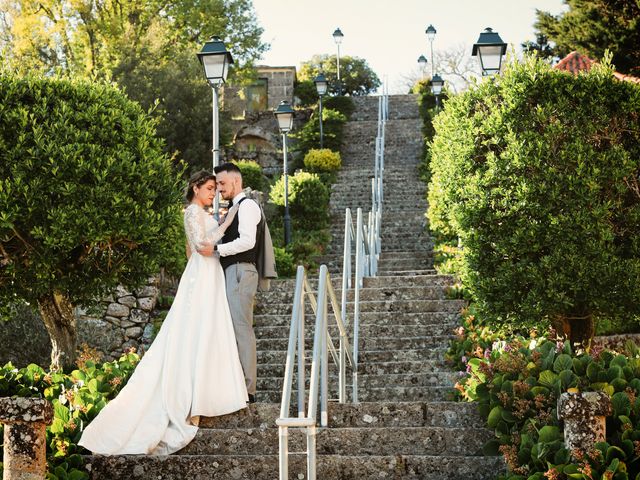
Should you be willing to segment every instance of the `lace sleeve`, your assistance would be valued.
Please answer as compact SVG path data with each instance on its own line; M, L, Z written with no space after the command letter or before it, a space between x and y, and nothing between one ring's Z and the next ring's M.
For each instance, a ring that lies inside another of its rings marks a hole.
M184 225L187 238L192 250L196 250L207 243L204 220L204 216L200 212L198 207L194 205L189 205L184 213Z
M205 218L206 214L198 207L194 205L190 205L185 211L184 216L184 220L185 230L189 243L192 247L192 249L196 250L206 245L212 245L222 238L226 229L218 226L208 231L205 224Z

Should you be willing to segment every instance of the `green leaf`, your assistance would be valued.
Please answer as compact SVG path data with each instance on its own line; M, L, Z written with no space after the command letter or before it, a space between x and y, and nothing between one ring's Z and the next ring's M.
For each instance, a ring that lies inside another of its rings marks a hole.
M571 357L564 353L557 356L554 362L553 366L553 370L557 373L559 373L564 370L571 370L573 366L573 361Z
M539 383L540 383L545 386L550 388L554 386L554 385L558 379L558 375L553 372L549 370L544 370L546 371L541 372L538 379Z
M498 424L498 423L502 418L502 407L498 405L498 406L493 407L487 419L487 425L491 428L496 428Z
M541 428L539 432L539 442L545 443L549 443L561 439L560 429L556 426L547 425Z
M622 392L617 392L612 396L611 401L615 416L629 416L631 412L631 404L629 399L626 393Z
M498 440L496 439L491 439L485 443L482 450L484 455L487 456L496 456L500 454L499 451L500 444Z

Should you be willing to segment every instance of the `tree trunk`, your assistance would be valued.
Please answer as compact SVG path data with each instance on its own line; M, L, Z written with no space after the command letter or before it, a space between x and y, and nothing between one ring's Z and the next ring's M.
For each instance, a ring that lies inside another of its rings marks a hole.
M568 338L573 348L575 346L579 349L583 349L589 351L592 340L595 334L595 323L592 315L588 314L583 316L577 316L559 315L553 320L553 325L559 335Z
M73 366L76 354L76 343L77 339L76 322L72 304L66 296L58 292L53 292L52 294L42 297L38 301L38 307L51 341L52 346L51 359L51 364L53 368L63 368L67 369Z

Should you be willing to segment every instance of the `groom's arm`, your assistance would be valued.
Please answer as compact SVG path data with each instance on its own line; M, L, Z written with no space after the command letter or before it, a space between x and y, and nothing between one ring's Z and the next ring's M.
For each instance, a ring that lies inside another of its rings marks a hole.
M257 226L261 219L261 210L257 203L251 199L248 199L239 205L238 220L239 237L231 242L216 245L216 248L219 252L221 256L227 256L234 255L252 249L256 242Z

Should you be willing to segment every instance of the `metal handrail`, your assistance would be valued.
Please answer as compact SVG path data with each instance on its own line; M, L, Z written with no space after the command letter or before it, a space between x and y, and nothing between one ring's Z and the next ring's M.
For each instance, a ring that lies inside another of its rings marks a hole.
M388 96L385 91L379 100L378 131L376 142L374 177L372 181L372 210L368 213L366 225L361 208L357 208L355 228L350 208L346 208L341 298L339 304L326 264L320 267L317 298L310 286L303 266L298 266L296 278L283 388L279 418L275 421L279 429L279 480L288 480L288 446L289 428L305 428L307 438L307 447L304 453L307 457L307 479L316 480L316 443L318 402L320 406L320 427L328 427L328 362L330 353L339 370L338 401L343 404L346 400L346 366L348 361L352 370L352 402L358 403L359 320L360 312L360 291L363 286L365 276L375 276L381 247L381 212L383 196L384 146L385 123L388 117ZM308 402L306 398L305 315L305 298L315 315L315 325ZM339 331L339 346L337 352L328 330L329 302ZM348 331L347 293L352 287L354 292L352 331L352 343L349 342ZM297 417L289 416L295 366L297 362ZM354 241L355 245L355 273L352 268Z

